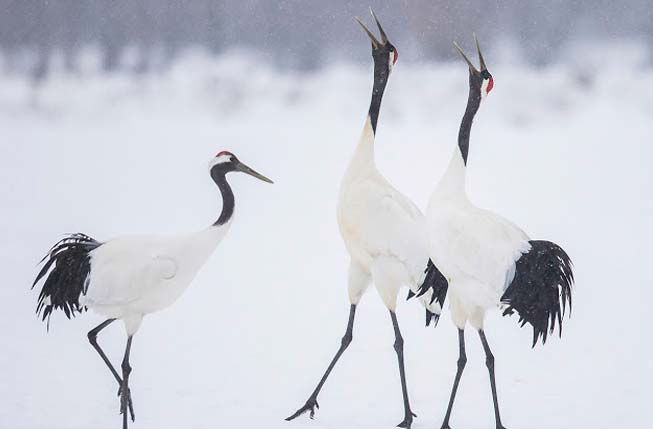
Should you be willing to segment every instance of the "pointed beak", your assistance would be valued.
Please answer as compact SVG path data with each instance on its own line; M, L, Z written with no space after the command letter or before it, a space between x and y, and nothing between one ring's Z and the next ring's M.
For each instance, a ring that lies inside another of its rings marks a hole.
M274 183L273 181L254 170L246 165L239 161L237 168L237 172L238 171L245 173L263 181L269 183Z
M471 71L475 72L476 73L480 73L466 55L460 46L454 41L453 43L455 47L462 56L467 63ZM480 55L480 50L479 53Z
M387 35L385 33L375 13L371 7L370 6L370 11L375 21L380 33L383 45L385 45L388 41Z
M480 71L484 71L488 69L487 68L483 57L480 48L476 33L474 33L474 38L479 58L480 64Z
M359 17L355 16L354 18L360 25L367 34L370 37L373 49L378 49L381 45L381 44L370 31L362 22Z

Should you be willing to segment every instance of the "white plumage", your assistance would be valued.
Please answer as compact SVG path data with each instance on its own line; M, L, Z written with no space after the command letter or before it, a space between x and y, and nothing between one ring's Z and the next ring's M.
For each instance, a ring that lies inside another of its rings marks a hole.
M512 280L515 270L515 263L522 255L530 250L529 238L523 231L505 219L489 211L477 207L470 202L465 191L465 167L460 150L456 148L452 157L449 167L431 195L426 213L429 238L429 254L434 263L448 280L452 318L459 329L463 329L468 320L475 329L483 329L483 321L486 310L498 307L501 297Z
M424 216L412 202L392 186L381 174L376 167L374 157L374 133L369 117L366 122L354 154L350 161L341 184L337 209L338 223L341 235L351 258L350 272L360 271L360 275L349 278L349 296L352 304L358 304L371 279L388 309L395 311L397 294L401 285L407 286L416 293L425 276L424 269L429 258ZM440 315L440 305L436 302L430 305L431 290L420 298L430 311Z
M107 317L124 320L127 335L133 335L139 327L144 315L161 310L173 304L183 293L228 231L233 217L224 224L210 227L198 232L176 236L128 236L112 239L90 252L91 273L87 294L79 298L81 304Z

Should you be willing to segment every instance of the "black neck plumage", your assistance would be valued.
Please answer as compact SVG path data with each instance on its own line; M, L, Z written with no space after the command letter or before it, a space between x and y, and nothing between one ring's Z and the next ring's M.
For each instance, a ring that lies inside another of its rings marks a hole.
M471 128L474 117L478 110L481 102L480 90L473 81L473 77L470 73L470 90L466 110L462 119L459 132L458 141L459 147L463 160L466 166L468 157L470 134Z
M222 210L218 219L214 222L213 226L219 226L224 224L230 220L233 215L235 203L234 195L232 190L226 179L226 171L222 170L219 168L214 168L211 173L212 178L220 190L222 198Z
M389 69L386 55L385 63L380 59L375 58L373 90L369 110L369 116L374 133L376 133L376 127L382 99L383 95L388 79L389 73Z

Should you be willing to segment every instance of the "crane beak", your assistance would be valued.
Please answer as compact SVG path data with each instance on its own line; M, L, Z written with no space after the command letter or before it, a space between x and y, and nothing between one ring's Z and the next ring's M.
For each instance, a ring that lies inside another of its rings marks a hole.
M469 67L471 72L480 73L466 55L462 49L458 44L458 43L454 41L453 43L455 47L467 63ZM479 53L480 55L480 50Z
M274 183L273 181L254 170L246 165L239 161L238 166L237 164L236 170L245 173L265 182L270 183Z
M487 68L483 57L480 48L476 33L474 33L474 38L479 58L480 64L480 71L484 71L488 69Z
M362 22L356 15L354 18L360 25L367 34L370 37L373 49L377 49L381 47L382 45L370 31Z
M383 45L385 45L388 41L387 35L385 33L375 13L371 7L370 6L370 11L375 21L380 33Z

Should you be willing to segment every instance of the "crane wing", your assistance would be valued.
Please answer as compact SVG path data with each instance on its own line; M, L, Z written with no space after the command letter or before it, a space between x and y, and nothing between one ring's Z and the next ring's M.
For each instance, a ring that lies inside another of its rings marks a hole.
M341 234L351 256L363 266L372 266L374 262L391 265L395 278L411 289L413 295L417 293L426 276L425 269L429 260L426 221L420 210L405 196L398 191L382 176L377 172L341 187L338 208L338 221ZM419 296L427 311L427 321L430 315L441 313L440 301L432 299L434 291L430 289Z
M402 262L411 278L411 288L420 284L424 276L424 268L429 260L425 218L417 207L407 198L393 188L391 192L380 201L384 209L379 215L385 226L386 249L387 253L394 256Z
M419 282L428 258L424 217L417 207L393 187L380 175L364 179L341 191L338 210L338 219L341 233L351 255L363 265L368 266L374 258L382 256L392 256L401 262L411 276L417 279L412 282Z
M153 271L163 280L169 280L173 279L176 275L178 271L178 264L175 258L169 255L161 254L153 257L151 262Z
M521 229L505 219L489 211L476 208L470 211L468 207L462 209L450 206L434 214L436 221L429 224L434 228L433 237L437 237L437 242L431 243L431 251L437 256L436 264L442 260L441 267L448 271L453 271L471 281L491 286L493 297L478 297L478 299L494 299L500 296L513 279L515 271L515 264L522 254L530 249L529 238Z
M119 305L128 303L141 297L149 290L158 287L164 282L175 278L178 272L178 264L176 258L166 253L163 244L155 237L139 236L130 236L109 241L92 253L91 264L91 281L86 299L90 304L111 305Z

